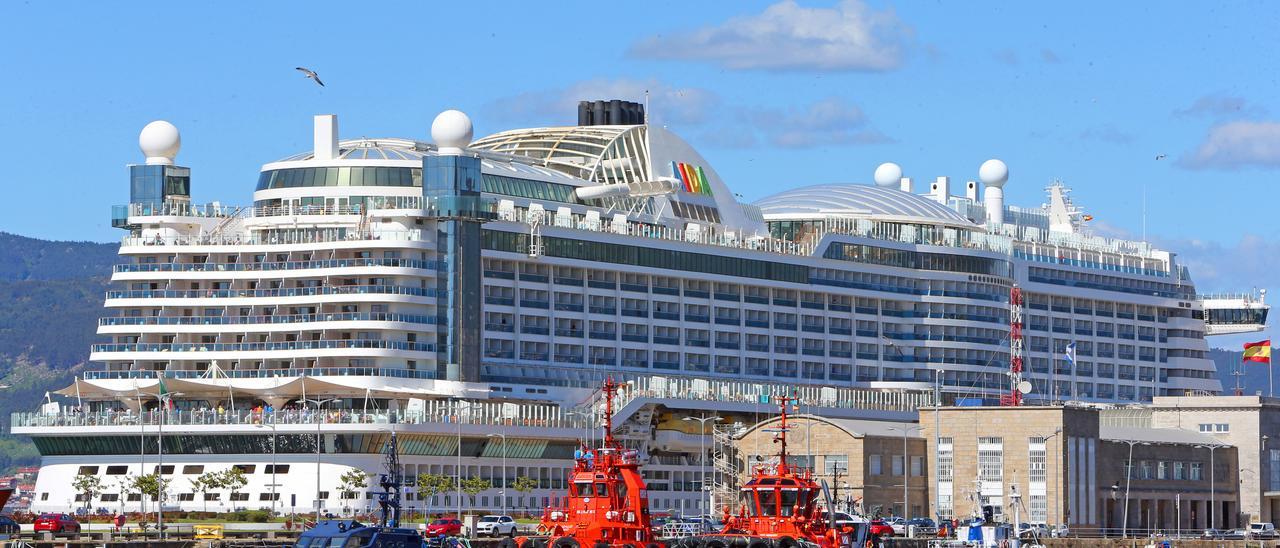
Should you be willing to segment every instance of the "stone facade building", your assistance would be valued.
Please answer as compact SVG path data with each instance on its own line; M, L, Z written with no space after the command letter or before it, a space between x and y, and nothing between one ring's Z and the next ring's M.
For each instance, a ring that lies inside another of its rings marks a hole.
M788 462L793 465L811 469L816 479L827 482L840 510L854 509L867 515L903 515L904 477L907 485L905 493L911 517L925 516L928 502L928 460L925 456L926 445L916 424L884 421L830 419L807 415L788 416ZM745 478L757 464L776 463L779 445L774 442L779 419L774 418L751 426L736 439L736 446Z
M968 517L988 506L997 519L1011 520L1013 492L1020 494L1020 520L1067 526L1076 531L1099 530L1197 529L1209 526L1211 507L1217 509L1213 522L1216 527L1238 527L1236 453L1233 447L1218 447L1211 436L1185 430L1121 427L1106 424L1098 409L1086 407L1028 406L1020 407L947 407L921 410L922 435L928 447L925 454L938 454L937 497L930 497L930 515ZM1125 470L1132 470L1132 477L1126 483Z

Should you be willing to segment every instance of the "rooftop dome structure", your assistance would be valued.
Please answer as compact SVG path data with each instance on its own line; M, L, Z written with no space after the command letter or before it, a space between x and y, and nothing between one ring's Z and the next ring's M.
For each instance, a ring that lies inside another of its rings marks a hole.
M933 200L896 189L856 184L828 184L808 186L785 191L763 198L755 202L766 218L811 218L831 216L865 217L877 220L949 225L972 228L974 224L955 211Z

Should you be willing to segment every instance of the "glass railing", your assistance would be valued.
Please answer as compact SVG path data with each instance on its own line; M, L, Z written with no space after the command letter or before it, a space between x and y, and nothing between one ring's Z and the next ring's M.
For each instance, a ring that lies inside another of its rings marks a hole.
M885 410L894 411L914 411L921 407L933 405L932 392L884 391L871 389L826 387L709 380L678 377L663 377L643 376L627 381L633 389L621 392L615 405L619 408L636 398L654 398L764 404L776 404L778 397L787 396L798 398L795 404L805 406Z
M233 352L335 349L380 349L422 352L435 352L435 345L431 343L369 339L344 339L338 340L292 341L241 343L109 343L92 345L91 352Z
M149 237L131 236L124 237L121 242L122 246L203 245L272 245L320 243L350 241L404 241L425 242L434 241L433 237L424 236L420 230L386 231L363 231L355 229L337 228L339 229L324 229L274 232L260 235L252 235L243 233L225 234L206 234L162 237L158 235Z
M363 367L313 367L311 368L283 369L221 369L215 373L208 371L167 369L162 371L150 370L116 370L86 371L83 376L85 380L108 379L156 379L160 378L185 379L234 378L276 378L310 376L368 376L423 379L435 379L435 371Z
M362 294L384 294L435 297L435 289L406 286L385 285L375 286L340 286L264 289L217 289L195 290L127 290L107 291L106 299L141 298L238 298L261 297L283 297Z
M113 272L121 273L144 272L226 272L249 271L276 271L339 268L360 267L390 267L437 270L442 268L442 261L426 261L414 259L392 258L353 258L349 259L244 263L151 263L121 264L113 266Z
M134 203L128 204L128 216L174 216L212 218L223 218L237 216L243 211L243 207L225 206L218 204L192 204L188 202L174 202L170 201L158 204L144 203Z
M269 427L273 425L360 424L517 426L583 429L587 424L581 415L571 415L554 405L456 400L426 400L422 411L378 411L368 412L358 409L322 409L318 412L312 407L283 409L272 412L245 409L221 410L215 408L179 409L167 411L151 410L139 414L130 410L51 414L37 413L12 413L12 427L148 426L162 425L169 426L210 425L248 425Z
M242 325L353 321L373 321L430 324L436 323L436 316L389 313L320 313L318 314L238 316L131 316L109 317L99 319L99 325L104 326L169 325Z

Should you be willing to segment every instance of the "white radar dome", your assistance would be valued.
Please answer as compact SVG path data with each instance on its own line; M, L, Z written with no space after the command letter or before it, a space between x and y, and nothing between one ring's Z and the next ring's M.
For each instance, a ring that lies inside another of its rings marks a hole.
M980 166L979 173L979 178L983 184L990 187L1001 188L1007 182L1009 173L1007 165L1002 161L998 159L989 159Z
M898 164L889 162L879 165L876 169L874 175L874 180L877 185L883 187L895 187L899 185L903 175L903 170Z
M473 136L473 127L470 118L463 112L451 109L440 113L434 120L431 127L431 135L437 146L443 149L451 149L459 151L469 145Z
M178 129L168 121L159 120L148 123L141 131L139 135L139 148L146 158L146 163L154 165L171 165L181 146L181 139Z

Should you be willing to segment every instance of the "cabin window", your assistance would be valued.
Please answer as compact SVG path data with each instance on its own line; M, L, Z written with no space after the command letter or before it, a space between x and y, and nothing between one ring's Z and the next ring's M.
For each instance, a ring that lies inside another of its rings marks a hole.
M777 491L772 489L763 489L758 491L761 511L762 515L766 517L774 517L778 515L777 502Z
M755 491L751 490L744 490L740 492L740 506L744 507L750 516L757 517L760 515L759 509L756 504L754 496Z
M608 489L607 484L603 483L595 483L595 496L600 497L608 497Z
M780 507L781 516L786 517L792 516L793 507L795 507L799 500L799 490L795 489L783 489L780 494L781 496L781 509Z
M592 488L590 483L586 482L570 483L570 495L576 497L587 497L591 496Z
M617 497L621 503L626 504L628 499L628 493L627 486L622 483L618 483L616 489Z

